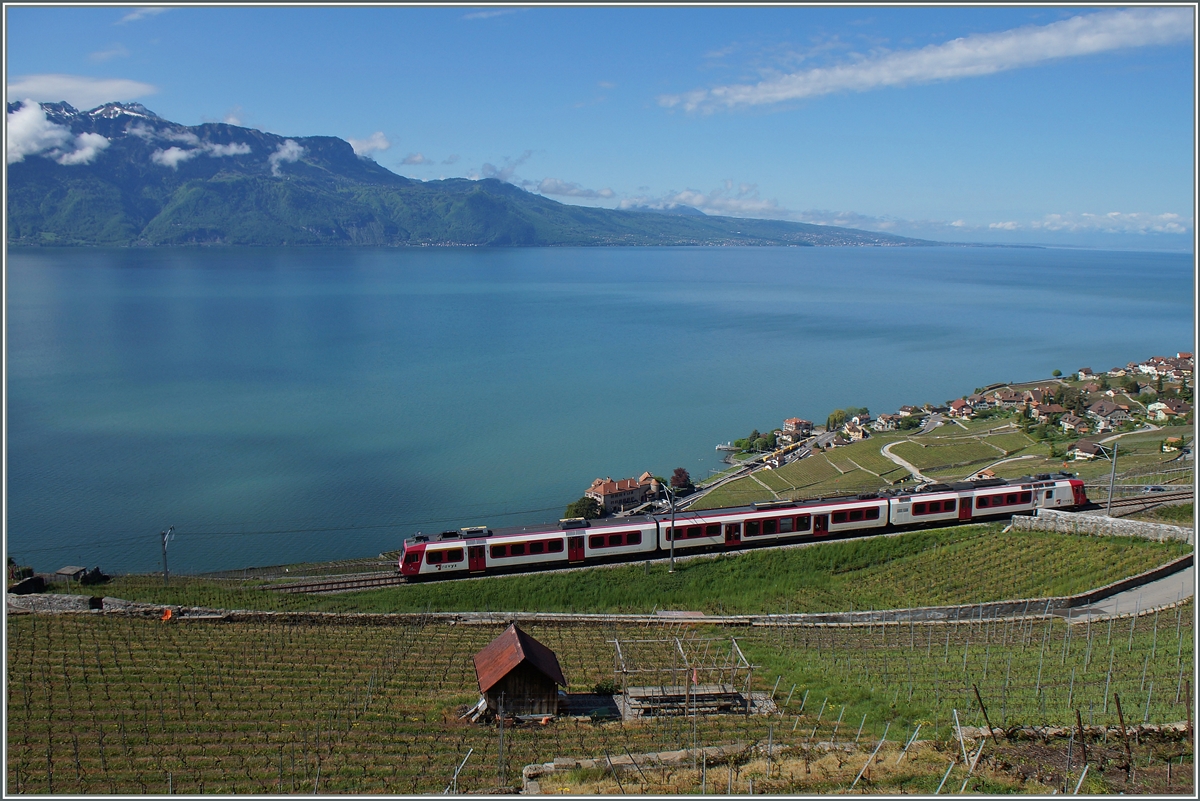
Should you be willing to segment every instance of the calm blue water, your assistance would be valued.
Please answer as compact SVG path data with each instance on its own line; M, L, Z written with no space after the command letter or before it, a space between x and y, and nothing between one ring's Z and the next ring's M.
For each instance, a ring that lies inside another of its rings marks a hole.
M502 525L554 520L598 476L620 477L687 467L697 479L718 465L713 446L798 416L821 422L833 408L855 405L884 413L906 403L940 402L994 381L1024 380L1192 349L1193 272L1191 255L1023 249L616 248L608 249L303 250L299 249L10 251L7 276L8 420L8 553L44 571L75 563L117 572L160 569L158 532L172 524L171 569L185 572L376 554L414 532L477 524Z

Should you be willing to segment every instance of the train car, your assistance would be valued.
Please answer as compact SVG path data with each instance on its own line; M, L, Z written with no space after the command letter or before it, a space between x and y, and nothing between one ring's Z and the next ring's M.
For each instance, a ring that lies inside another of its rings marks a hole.
M845 537L881 531L935 525L949 525L973 520L1030 513L1039 508L1072 508L1088 503L1082 481L1064 472L1055 477L1047 474L1013 480L995 479L927 485L916 490L895 491L844 498L758 503L749 506L677 513L673 524L667 516L644 516L603 520L563 519L560 524L492 530L482 526L450 531L432 537L420 534L405 540L397 570L408 579L515 572L562 566L591 564L664 556L673 550L677 555L747 548L831 536Z

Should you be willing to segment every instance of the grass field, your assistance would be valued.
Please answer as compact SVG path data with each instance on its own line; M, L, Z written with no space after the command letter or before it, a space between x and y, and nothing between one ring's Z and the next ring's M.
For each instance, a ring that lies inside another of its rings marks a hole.
M921 740L938 739L936 761L916 758L894 786L907 792L931 793L954 749L953 709L967 726L984 722L971 686L977 685L994 724L1070 724L1079 708L1085 723L1117 724L1112 694L1121 695L1126 722L1171 722L1184 718L1182 680L1193 672L1191 605L1133 621L1071 628L1059 620L897 625L844 628L815 626L727 630L690 626L525 625L527 632L555 651L573 692L613 677L613 639L734 635L757 668L753 688L765 692L777 685L780 714L707 716L607 723L568 719L506 728L501 761L496 727L465 724L457 716L479 697L471 657L500 632L502 626L376 625L298 620L233 623L80 615L21 615L8 619L7 792L72 794L199 793L441 793L469 749L475 749L457 782L460 793L519 788L521 766L567 756L599 759L697 746L766 743L798 754L811 741L861 739L865 751L884 733L897 745L921 722ZM735 791L745 793L752 778L759 792L833 791L849 784L850 775L826 787L807 770L768 774L759 760L737 762ZM626 792L694 792L700 776L683 767L626 775ZM1093 770L1087 790L1094 793L1125 789L1124 771ZM1045 784L1019 783L982 786L985 790L1045 791Z
M891 452L922 469L954 465L964 465L1004 459L1004 453L996 448L974 439L965 439L949 442L930 439L922 442L902 442L894 446Z
M665 562L570 571L424 583L327 596L286 595L245 588L242 582L173 577L170 589L154 576L128 576L115 579L103 588L106 595L147 602L231 609L334 611L338 612L509 611L648 613L658 609L699 610L712 614L772 613L954 604L1073 593L1149 569L1186 552L1190 546L1128 538L1090 538L1045 532L1000 532L1001 523L912 532L896 536L836 541L805 548L765 549L677 562L676 572L669 576Z

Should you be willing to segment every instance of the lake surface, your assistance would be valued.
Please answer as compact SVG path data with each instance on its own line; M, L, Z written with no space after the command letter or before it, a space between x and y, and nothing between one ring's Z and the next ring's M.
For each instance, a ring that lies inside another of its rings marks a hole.
M713 446L798 416L821 423L835 407L868 406L874 414L925 401L944 402L990 382L1028 380L1193 349L1194 281L1191 255L1001 248L362 249L10 250L7 275L7 542L9 554L44 571L75 563L115 572L161 570L159 532L172 524L171 571L188 572L370 555L397 547L410 534L478 524L496 526L554 520L599 476L624 477L685 467L699 480L720 464Z

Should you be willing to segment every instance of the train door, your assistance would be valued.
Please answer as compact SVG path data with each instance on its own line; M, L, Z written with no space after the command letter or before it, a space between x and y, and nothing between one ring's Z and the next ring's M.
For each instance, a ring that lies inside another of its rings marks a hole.
M575 563L584 561L584 537L580 535L567 536L567 541L568 563Z
M741 542L741 523L731 523L725 525L725 545L728 547L738 547Z
M959 504L958 517L959 521L969 521L972 516L972 497L970 496L960 498Z
M467 549L468 557L468 567L470 573L484 572L486 568L485 557L485 546L481 544L479 545L469 545Z
M828 534L828 526L829 514L813 515L813 532L814 536L824 536Z

